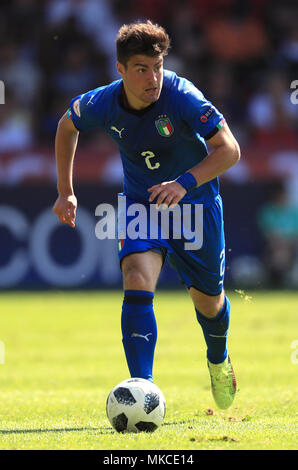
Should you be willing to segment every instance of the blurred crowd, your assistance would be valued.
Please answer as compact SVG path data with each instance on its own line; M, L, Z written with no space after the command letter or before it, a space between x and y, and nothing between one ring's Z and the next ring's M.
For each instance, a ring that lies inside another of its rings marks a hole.
M290 99L291 91L290 84L298 75L298 5L296 1L258 0L215 0L208 2L201 0L79 0L2 0L0 20L0 79L5 83L5 106L0 106L0 152L23 150L47 143L52 145L59 117L64 113L71 98L78 94L118 78L115 66L115 37L121 24L138 19L150 19L163 25L171 36L172 46L166 61L166 67L188 77L222 110L242 145L254 138L261 142L268 142L278 134L281 139L296 141L298 106L293 105Z
M0 0L0 94L4 84L5 97L0 96L0 185L12 185L41 180L56 184L54 140L58 122L68 107L70 99L79 94L119 78L116 71L115 40L120 25L131 21L149 19L164 26L171 38L171 50L165 61L165 67L193 81L225 116L241 147L243 157L238 164L226 173L223 179L237 184L269 180L282 182L282 191L277 185L271 200L257 213L258 227L264 238L264 261L277 284L291 271L298 284L298 257L298 27L298 2L294 0L166 0ZM116 146L100 131L81 134L75 168L75 181L121 183L122 171ZM248 262L246 258L243 265L247 271ZM252 272L257 273L252 263Z

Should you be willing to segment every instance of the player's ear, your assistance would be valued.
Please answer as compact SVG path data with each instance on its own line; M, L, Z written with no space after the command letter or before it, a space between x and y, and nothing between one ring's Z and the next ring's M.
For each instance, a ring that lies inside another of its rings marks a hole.
M125 69L124 63L123 65L122 63L118 61L116 62L116 66L118 73L122 76L123 76Z

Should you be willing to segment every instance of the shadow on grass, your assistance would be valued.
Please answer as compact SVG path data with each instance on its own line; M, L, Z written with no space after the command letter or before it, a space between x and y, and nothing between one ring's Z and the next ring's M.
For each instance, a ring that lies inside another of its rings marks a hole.
M75 428L59 428L49 429L45 428L45 429L41 428L37 429L14 429L0 430L0 435L17 434L43 433L47 433L54 432L52 433L67 432L75 432L94 431L98 434L102 435L109 434L115 434L116 431L111 428L113 427L103 427L99 428L89 427L79 427ZM169 422L164 422L161 426L172 426L184 424L194 424L194 419L188 419L190 420L185 420Z
M0 428L0 435L3 434L17 434L38 433L47 433L52 432L56 433L63 432L74 432L91 431L95 431L99 434L113 434L114 432L111 427L96 428L88 427L83 427L79 428L67 428L45 429L41 429L43 428L35 429L21 429L1 430Z

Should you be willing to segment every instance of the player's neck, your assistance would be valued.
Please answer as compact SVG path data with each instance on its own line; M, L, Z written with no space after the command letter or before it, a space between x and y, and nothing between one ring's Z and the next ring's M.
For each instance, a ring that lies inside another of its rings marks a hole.
M150 103L144 107L137 108L131 105L128 99L123 86L122 89L121 93L119 96L119 102L122 107L127 111L138 116L141 116L151 109L151 107L156 103Z
M145 103L135 97L125 89L125 85L123 83L122 92L122 102L124 106L127 110L135 111L139 112L138 111L142 112L143 111L147 108L153 104L151 103Z

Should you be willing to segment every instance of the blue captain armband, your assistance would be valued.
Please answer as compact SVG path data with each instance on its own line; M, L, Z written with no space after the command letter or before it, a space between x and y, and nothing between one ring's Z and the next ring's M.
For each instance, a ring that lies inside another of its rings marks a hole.
M197 187L197 182L195 178L190 172L187 172L177 178L176 179L175 181L179 183L180 185L184 187L184 189L188 192Z

